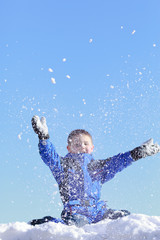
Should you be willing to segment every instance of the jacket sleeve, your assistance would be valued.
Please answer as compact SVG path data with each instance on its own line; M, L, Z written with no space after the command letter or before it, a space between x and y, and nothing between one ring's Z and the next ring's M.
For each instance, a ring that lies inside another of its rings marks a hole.
M57 153L54 146L50 141L49 139L45 140L40 140L39 143L39 152L41 157L44 162L50 169L58 184L62 183L61 182L61 178L63 173L63 169L62 169L60 157Z
M88 170L93 181L101 181L102 184L112 179L115 175L117 173L121 171L125 168L131 165L134 160L133 159L131 156L130 152L125 152L127 153L121 153L117 155L107 159L103 160L92 160L88 166Z

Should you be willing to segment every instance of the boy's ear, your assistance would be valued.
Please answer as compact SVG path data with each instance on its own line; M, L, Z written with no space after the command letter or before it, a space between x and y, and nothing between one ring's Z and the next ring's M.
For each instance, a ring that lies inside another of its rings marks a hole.
M67 147L68 152L70 152L70 146L68 144Z

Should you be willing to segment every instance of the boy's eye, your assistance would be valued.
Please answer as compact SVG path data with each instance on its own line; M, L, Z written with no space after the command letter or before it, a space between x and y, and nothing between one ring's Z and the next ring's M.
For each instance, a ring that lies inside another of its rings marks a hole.
M75 144L76 147L79 147L81 145L79 144Z

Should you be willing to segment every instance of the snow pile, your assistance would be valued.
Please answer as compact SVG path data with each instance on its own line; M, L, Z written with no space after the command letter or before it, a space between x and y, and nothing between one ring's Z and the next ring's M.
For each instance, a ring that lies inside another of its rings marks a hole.
M70 240L130 240L160 240L160 217L154 216L152 217L140 214L132 214L132 215L116 220L105 220L95 224L87 225L82 228L78 228L74 226L67 226L60 223L47 223L40 225L34 226L36 227L31 226L26 223L20 222L5 224L0 224L0 240L52 240L65 240L63 239Z

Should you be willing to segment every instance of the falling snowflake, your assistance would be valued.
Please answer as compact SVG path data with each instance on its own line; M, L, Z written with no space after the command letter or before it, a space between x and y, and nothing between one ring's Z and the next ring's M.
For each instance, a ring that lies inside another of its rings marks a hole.
M53 195L57 195L58 191L54 191L56 192L53 192Z
M56 94L54 94L53 97L54 100L56 98Z
M66 62L66 58L63 58L62 61L65 62Z
M114 89L114 86L112 85L109 86L111 87L109 88Z
M22 134L22 132L19 134L18 135L19 140L23 139L21 138Z
M91 37L89 40L89 43L92 43L93 41L93 39Z
M53 69L51 68L48 69L49 72L53 72Z
M70 75L66 75L66 78L70 79L71 78Z
M52 77L51 80L52 83L55 84L56 84L55 78Z
M137 30L133 30L132 33L132 35L134 35L136 31Z
M83 103L86 104L86 100L84 99L82 99Z

